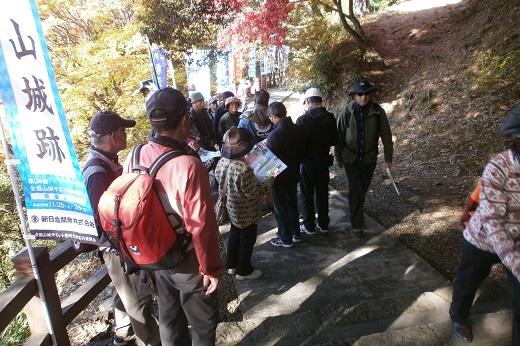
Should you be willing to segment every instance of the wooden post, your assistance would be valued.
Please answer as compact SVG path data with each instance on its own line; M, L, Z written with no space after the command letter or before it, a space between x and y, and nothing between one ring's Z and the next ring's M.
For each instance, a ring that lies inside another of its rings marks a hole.
M63 345L68 346L70 343L63 317L60 299L58 293L54 277L54 269L49 259L49 253L47 248L37 247L34 250L37 266L39 271L44 298L47 306L50 321L51 331L48 330L45 318L46 313L43 309L42 300L38 293L29 302L24 309L32 335L45 333L54 334L56 342L59 346ZM16 270L17 277L29 276L33 276L32 268L27 250L23 248L12 260Z

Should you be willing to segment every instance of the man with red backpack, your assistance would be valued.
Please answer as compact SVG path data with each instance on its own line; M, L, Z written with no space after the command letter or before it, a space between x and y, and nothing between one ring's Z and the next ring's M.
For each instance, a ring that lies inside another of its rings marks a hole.
M113 340L113 345L125 345L135 338L138 345L160 345L157 322L153 316L152 299L150 295L142 295L138 294L139 274L126 275L121 265L120 257L101 226L97 209L101 197L111 184L122 172L122 167L118 162L118 152L126 148L126 134L125 129L135 126L135 121L122 118L116 113L111 111L104 111L96 114L91 118L89 135L90 134L92 145L89 149L88 157L82 169L83 176L93 211L99 238L98 245L115 288L113 296L114 304L115 334Z
M183 252L182 260L173 267L154 270L158 295L160 339L163 345L214 345L216 325L218 321L215 292L222 269L218 245L218 231L207 170L197 156L184 144L190 132L190 121L185 97L177 90L167 87L157 91L147 100L146 109L153 131L148 143L139 149L138 166L149 167L164 153L174 151L181 153L167 161L155 172L156 190L166 215L177 214L182 221L182 227L191 237L191 243ZM130 168L135 166L131 155L124 164L125 172L130 172ZM150 229L150 237L161 233ZM191 327L191 341L188 327L188 322ZM150 239L151 243L162 239Z

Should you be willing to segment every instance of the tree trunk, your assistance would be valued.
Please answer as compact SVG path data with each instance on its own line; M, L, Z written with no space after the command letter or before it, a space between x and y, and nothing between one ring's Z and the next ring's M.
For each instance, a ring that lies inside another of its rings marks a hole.
M338 14L343 27L358 43L360 49L365 53L370 47L369 43L364 34L359 23L355 17L352 13L348 16L344 13L342 4L342 0L333 0L336 5ZM352 27L347 20L347 18L351 20L356 28ZM349 11L352 6L352 0L349 0ZM352 19L353 17L357 23L357 26Z
M209 51L209 59L210 81L210 94L212 95L216 95L217 91L217 66L216 62L217 56L216 58L217 51L213 48L212 47Z

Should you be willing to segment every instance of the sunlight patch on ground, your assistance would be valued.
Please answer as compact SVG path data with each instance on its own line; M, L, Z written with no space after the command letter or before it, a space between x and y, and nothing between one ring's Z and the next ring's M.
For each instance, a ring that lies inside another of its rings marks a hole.
M387 9L388 11L403 12L413 12L435 8L456 4L461 2L463 0L431 0L427 1L423 0L411 0L409 1L404 1L396 5L391 6Z
M257 240L255 244L255 248L256 247L260 246L268 242L271 238L276 237L277 232L277 228L274 228L266 232L257 236Z
M339 269L379 248L378 246L364 246L354 250L330 265L315 275L303 282L299 283L283 293L278 295L274 294L270 295L261 302L248 311L249 318L253 317L257 314L261 315L264 311L271 311L273 315L281 315L295 313L303 303L316 292L317 288L321 284L330 276Z

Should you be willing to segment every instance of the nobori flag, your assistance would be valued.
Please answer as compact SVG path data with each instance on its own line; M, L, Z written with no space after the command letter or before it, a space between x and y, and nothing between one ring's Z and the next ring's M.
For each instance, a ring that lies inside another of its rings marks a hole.
M0 14L0 89L15 158L19 160L18 170L23 185L28 221L31 232L39 239L75 240L87 242L96 242L97 234L90 204L70 135L57 87L52 66L35 2L31 0L20 0L12 2L2 2Z

